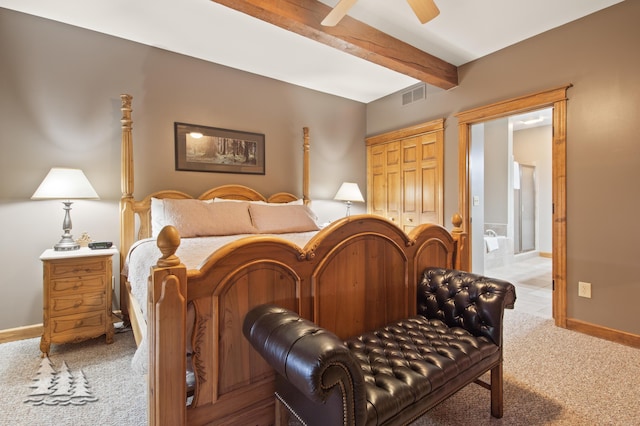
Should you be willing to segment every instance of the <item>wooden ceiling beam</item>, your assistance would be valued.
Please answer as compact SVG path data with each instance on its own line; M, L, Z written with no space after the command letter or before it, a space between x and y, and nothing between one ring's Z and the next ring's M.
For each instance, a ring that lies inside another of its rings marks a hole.
M444 89L449 89L458 86L458 72L457 67L348 16L344 17L336 27L326 27L319 24L330 11L330 7L316 0L211 0L215 2L306 37L317 41L392 70Z

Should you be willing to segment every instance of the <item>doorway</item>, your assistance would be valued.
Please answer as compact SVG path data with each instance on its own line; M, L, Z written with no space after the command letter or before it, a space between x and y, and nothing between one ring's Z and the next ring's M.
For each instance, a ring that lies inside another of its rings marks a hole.
M474 242L472 246L472 272L510 281L515 285L519 303L517 309L528 314L550 318L552 314L552 214L552 107L509 116L471 125L470 155L471 219L472 227L469 231Z
M476 201L471 199L470 184L470 174L471 128L473 124L486 122L495 119L544 108L553 108L552 121L553 134L552 155L552 278L553 285L552 304L552 315L557 326L566 328L566 313L567 309L566 292L566 126L567 91L570 85L556 88L484 106L456 114L459 122L459 191L458 210L463 219L462 228L468 234L469 243L463 247L462 260L462 267L469 270L473 262L473 256L470 248L478 244L474 239L473 230L471 226L471 205Z

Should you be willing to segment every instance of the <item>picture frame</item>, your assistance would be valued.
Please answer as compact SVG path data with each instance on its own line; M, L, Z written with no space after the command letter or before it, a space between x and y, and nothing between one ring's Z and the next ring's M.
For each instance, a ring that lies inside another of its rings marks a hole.
M233 130L185 123L174 122L175 140L175 168L179 171L189 171L227 173L252 174L265 175L265 134Z

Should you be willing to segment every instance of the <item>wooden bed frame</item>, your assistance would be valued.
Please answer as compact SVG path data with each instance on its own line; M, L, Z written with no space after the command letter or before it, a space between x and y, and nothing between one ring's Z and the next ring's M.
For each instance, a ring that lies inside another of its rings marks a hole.
M415 314L415 299L417 279L424 268L434 266L459 268L466 237L459 226L463 221L457 214L454 218L454 229L451 233L439 225L425 224L416 228L408 235L386 219L371 215L354 215L334 222L320 231L302 248L277 237L258 235L232 242L215 252L200 270L188 270L175 255L180 239L174 227L165 227L156 240L163 255L152 271L148 293L147 330L149 349L148 425L194 425L211 424L266 425L274 423L274 373L243 337L241 329L244 316L252 307L265 303L274 303L294 311L345 338ZM137 202L133 197L133 177L131 95L122 95L122 144L121 265L134 240L150 236L150 198L192 198L187 194L175 191L158 191ZM207 191L199 199L218 197L250 200L266 200L262 195L244 186L227 185ZM130 316L137 337L144 325L135 317L129 287L125 278L121 276L121 305L123 314ZM187 338L191 341L193 367L196 379L196 387L189 407L185 402L187 393L185 379ZM303 199L308 203L309 167L309 132L305 127L303 142ZM193 335L187 336L186 312L189 304L193 305L195 320ZM296 198L293 194L279 193L267 199L271 202L285 202Z

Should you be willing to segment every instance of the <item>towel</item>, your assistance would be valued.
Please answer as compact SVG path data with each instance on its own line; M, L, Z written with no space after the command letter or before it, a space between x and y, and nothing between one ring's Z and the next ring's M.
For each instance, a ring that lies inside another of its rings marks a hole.
M487 237L485 236L486 249L487 253L489 253L499 248L498 238L496 237Z

